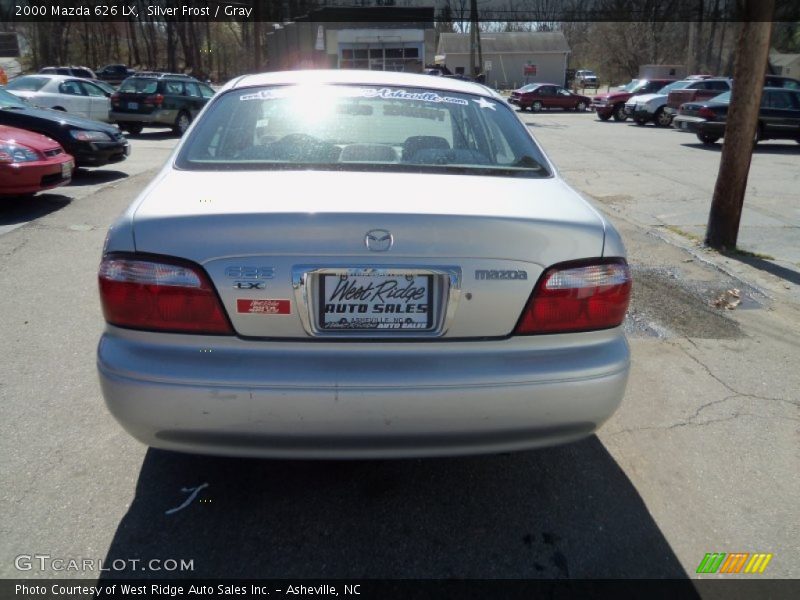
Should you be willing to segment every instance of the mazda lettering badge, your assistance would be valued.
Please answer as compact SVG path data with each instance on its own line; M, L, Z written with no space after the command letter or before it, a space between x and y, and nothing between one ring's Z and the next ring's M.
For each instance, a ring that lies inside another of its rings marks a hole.
M373 229L366 233L365 240L365 245L369 250L377 252L384 252L389 250L393 244L393 236L389 231L382 229Z

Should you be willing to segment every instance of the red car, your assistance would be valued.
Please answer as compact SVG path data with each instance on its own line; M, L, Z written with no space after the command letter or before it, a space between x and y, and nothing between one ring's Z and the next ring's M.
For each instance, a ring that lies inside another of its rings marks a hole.
M569 110L585 111L590 104L590 98L573 93L558 85L543 83L533 83L513 91L509 99L509 103L518 105L522 111L529 107L533 112L538 112L545 108L558 108Z
M0 125L0 196L10 196L31 195L37 192L70 183L74 166L73 157L65 152L59 143L43 135L12 127Z

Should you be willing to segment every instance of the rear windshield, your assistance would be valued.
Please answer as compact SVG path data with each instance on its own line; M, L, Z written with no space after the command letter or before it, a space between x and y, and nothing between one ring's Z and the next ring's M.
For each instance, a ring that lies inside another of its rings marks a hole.
M158 84L158 80L154 79L140 78L129 78L121 83L118 91L122 93L140 93L151 94L156 92Z
M222 95L196 125L179 154L177 164L178 168L200 170L239 169L254 170L312 168L352 170L377 170L543 177L550 176L543 155L512 110L501 100L447 91L386 86L302 85L233 90Z
M6 89L22 91L37 91L39 90L50 81L48 77L24 76L15 79L11 81L6 85Z

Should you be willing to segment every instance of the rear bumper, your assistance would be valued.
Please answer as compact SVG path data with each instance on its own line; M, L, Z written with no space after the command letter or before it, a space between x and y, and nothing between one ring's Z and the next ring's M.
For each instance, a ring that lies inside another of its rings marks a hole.
M110 111L109 116L110 121L118 124L125 123L139 123L144 125L171 126L174 124L178 114L179 110L174 110L158 109L148 114L132 113L117 111Z
M700 117L676 115L672 122L672 126L679 131L690 133L696 133L701 132L701 125L707 121Z
M166 449L207 454L285 458L347 458L452 455L518 450L575 440L590 434L616 410L624 393L629 367L629 347L620 329L589 333L512 338L504 340L413 343L375 343L281 342L138 332L108 327L98 346L98 369L103 393L110 411L129 433L147 445Z

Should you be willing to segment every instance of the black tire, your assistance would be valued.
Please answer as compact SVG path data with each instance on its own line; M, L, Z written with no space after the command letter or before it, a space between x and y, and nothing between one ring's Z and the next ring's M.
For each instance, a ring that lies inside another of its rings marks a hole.
M186 131L191 123L191 116L185 111L181 111L177 116L174 124L172 129L175 134L182 136Z
M696 134L699 141L705 145L714 145L720 138L720 136L704 133L699 132Z
M611 118L611 114L607 114L607 113L602 114L598 113L598 118L603 121L607 121Z
M537 100L533 102L530 108L531 111L536 112L541 112L541 111L543 107L542 102Z
M584 112L586 109L586 103L582 101L579 101L576 105L574 109L577 112Z
M614 107L613 114L614 120L619 122L623 122L627 120L628 116L625 110L625 106L622 102Z
M660 107L656 112L654 116L654 122L656 126L664 128L671 126L672 119L672 115L666 112L664 108Z
M139 135L143 129L143 125L140 123L125 123L122 128L126 129L131 135Z

